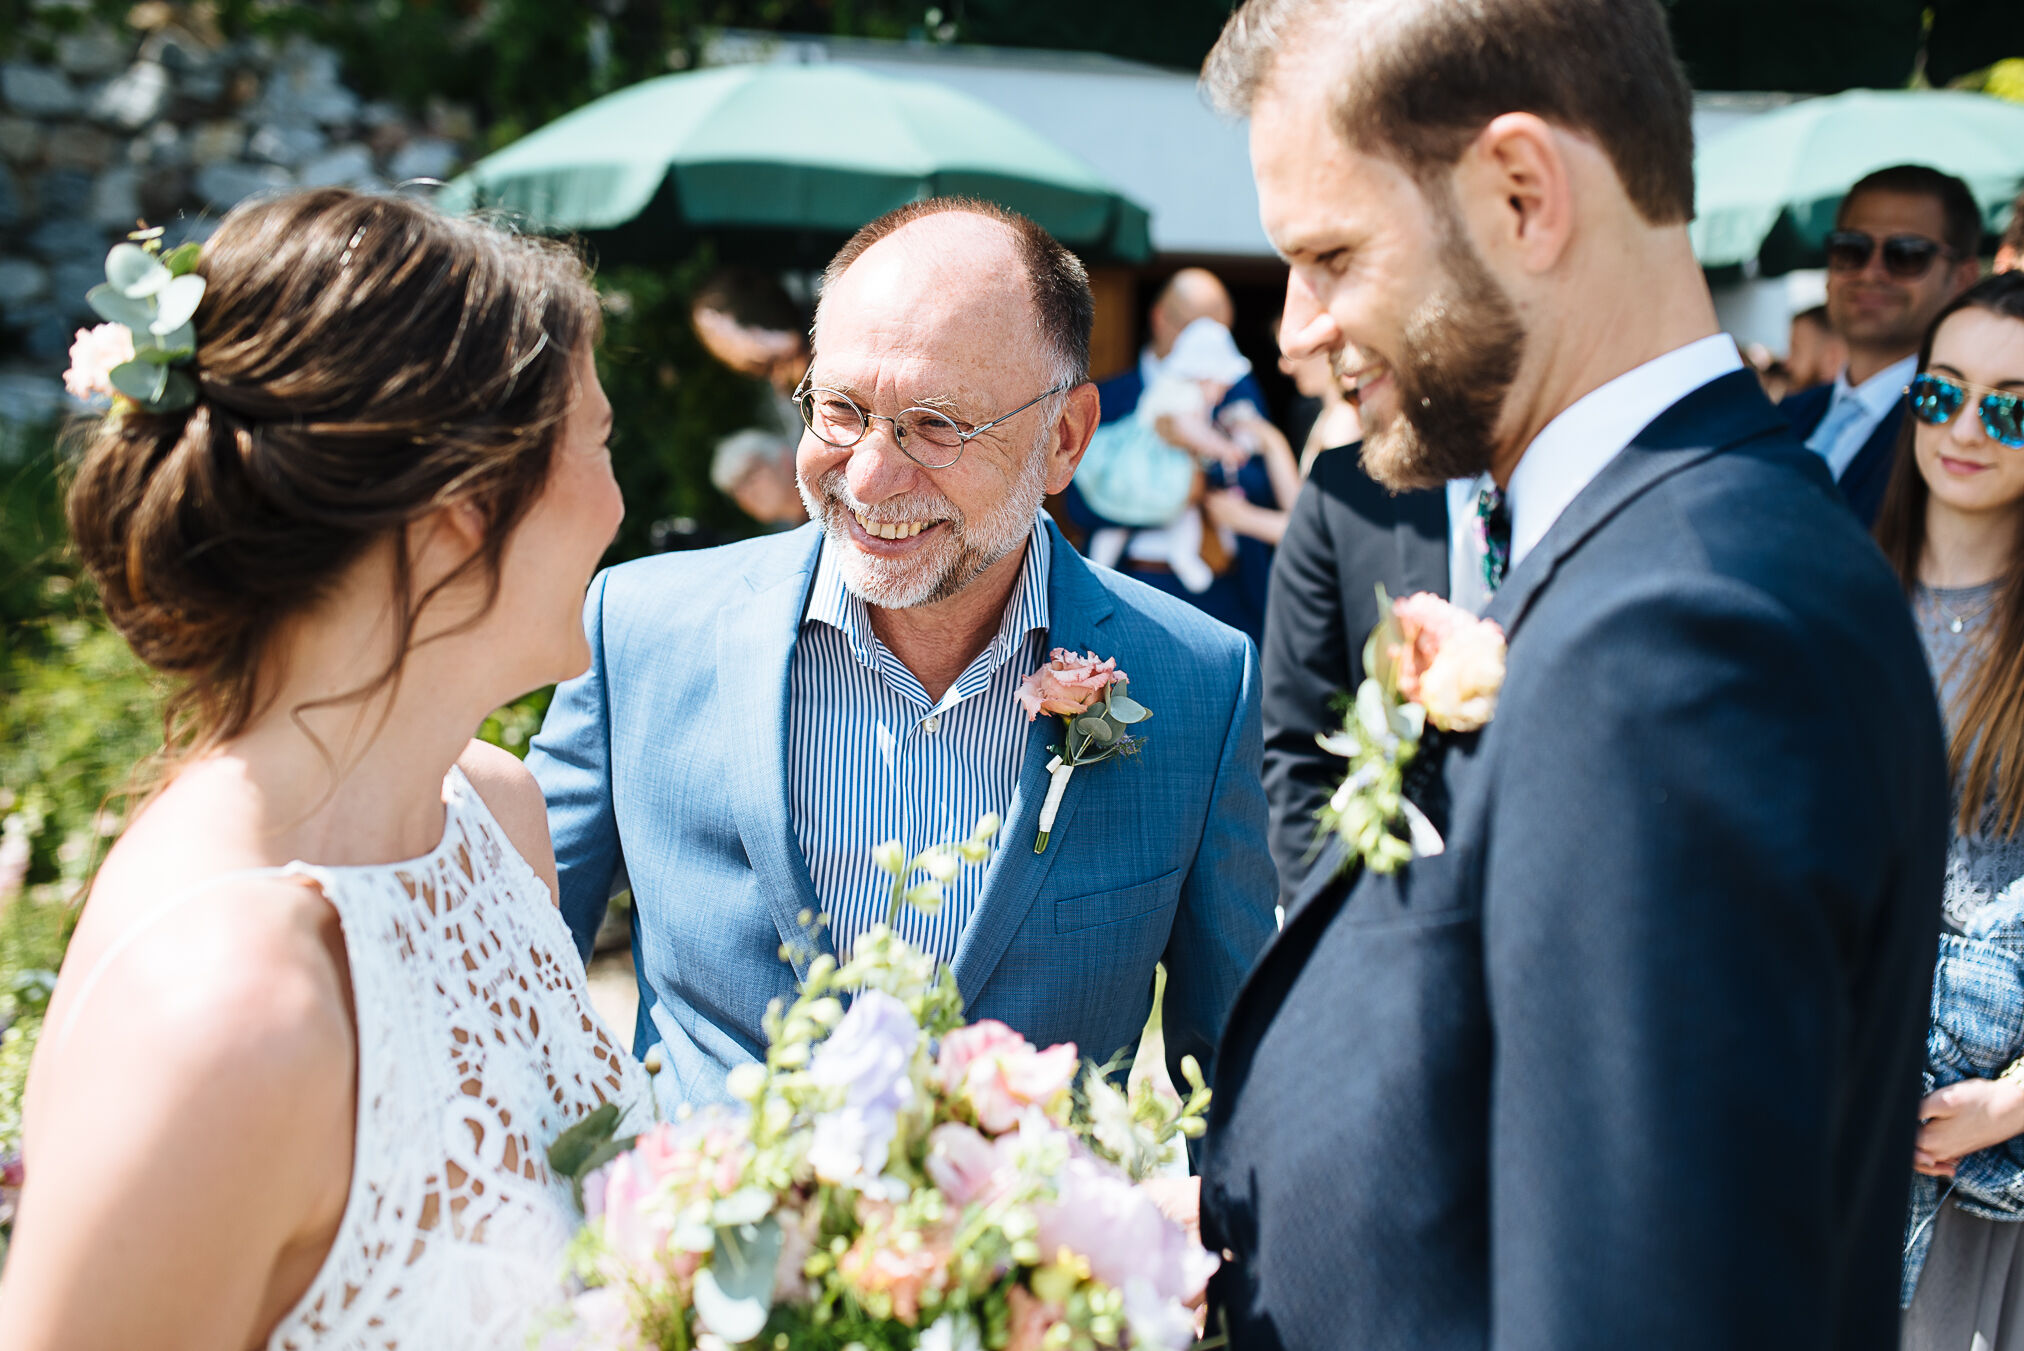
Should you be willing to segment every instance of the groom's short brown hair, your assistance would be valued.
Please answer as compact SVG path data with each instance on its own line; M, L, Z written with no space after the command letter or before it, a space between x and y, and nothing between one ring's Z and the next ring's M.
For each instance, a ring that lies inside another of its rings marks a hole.
M1505 113L1527 112L1593 139L1606 151L1634 207L1652 224L1680 224L1693 217L1694 189L1690 88L1676 58L1658 0L1249 0L1230 18L1203 71L1204 86L1223 110L1245 115L1271 78L1282 52L1333 49L1341 63L1330 74L1336 128L1353 147L1396 160L1422 182L1453 165L1486 123Z

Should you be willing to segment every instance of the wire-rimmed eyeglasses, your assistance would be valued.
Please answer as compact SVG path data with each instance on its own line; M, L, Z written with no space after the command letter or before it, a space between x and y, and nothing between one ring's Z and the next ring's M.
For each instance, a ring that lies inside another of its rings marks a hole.
M924 407L908 407L894 417L869 413L848 395L828 387L803 385L792 397L808 429L827 444L840 449L851 448L864 438L873 420L891 424L896 445L905 455L924 468L939 469L955 465L970 440L1052 396L1071 388L1073 382L1065 382L1041 393L1021 406L983 423L968 427L943 413Z

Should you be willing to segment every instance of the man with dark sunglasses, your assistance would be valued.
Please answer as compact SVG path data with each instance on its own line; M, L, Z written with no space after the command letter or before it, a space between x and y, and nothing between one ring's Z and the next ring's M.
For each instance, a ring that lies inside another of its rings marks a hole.
M1883 494L1921 338L1941 308L1979 277L1980 212L1967 186L1958 179L1926 166L1904 165L1877 170L1857 182L1843 199L1827 243L1827 308L1830 327L1848 348L1848 362L1832 383L1793 395L1780 404L1796 435L1825 460L1850 507L1866 526L1873 522Z

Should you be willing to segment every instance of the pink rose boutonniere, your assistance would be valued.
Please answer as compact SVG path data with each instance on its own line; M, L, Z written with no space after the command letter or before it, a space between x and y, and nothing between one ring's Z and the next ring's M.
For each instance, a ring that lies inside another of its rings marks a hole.
M1062 716L1065 728L1064 742L1049 762L1050 786L1040 814L1034 853L1044 852L1069 778L1077 768L1116 756L1136 753L1142 743L1126 729L1151 717L1151 710L1127 696L1128 679L1112 659L1099 659L1093 652L1082 655L1056 648L1049 663L1023 681L1016 696L1031 721L1044 713Z
M1377 591L1381 620L1364 649L1365 676L1341 731L1316 738L1324 748L1350 760L1350 773L1318 814L1322 832L1316 847L1331 833L1342 839L1347 859L1382 873L1394 872L1414 857L1438 855L1446 847L1433 823L1405 795L1405 771L1420 751L1428 727L1454 735L1478 731L1492 721L1505 673L1506 641L1501 628L1427 592L1392 602L1381 586Z

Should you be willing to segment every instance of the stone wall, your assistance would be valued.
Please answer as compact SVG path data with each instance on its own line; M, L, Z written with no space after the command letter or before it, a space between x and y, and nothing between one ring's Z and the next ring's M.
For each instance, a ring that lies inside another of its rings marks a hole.
M302 39L225 41L173 25L168 6L141 4L132 13L144 27L102 28L53 38L48 59L0 63L0 422L45 424L67 407L60 380L75 329L97 322L83 295L102 279L106 250L140 221L165 227L168 245L206 237L226 210L250 196L300 186L346 185L382 189L413 180L446 179L460 168L477 137L470 112L438 102L419 115L389 104L363 101L342 80L337 55Z

